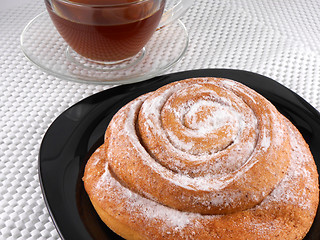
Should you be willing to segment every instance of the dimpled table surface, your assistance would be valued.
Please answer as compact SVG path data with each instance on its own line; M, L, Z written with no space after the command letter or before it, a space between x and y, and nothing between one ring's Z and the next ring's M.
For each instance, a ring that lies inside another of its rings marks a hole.
M66 109L84 98L114 86L73 82L47 74L28 60L20 49L20 35L28 22L46 9L42 0L3 0L0 7L0 239L60 239L59 235L48 213L41 191L38 174L38 157L41 141L51 123ZM298 0L286 1L264 0L259 1L251 0L204 0L195 2L193 6L181 20L185 25L189 33L189 46L181 60L170 69L166 73L205 68L227 68L251 71L270 77L297 93L318 110L320 110L320 12L319 14L320 2L316 0Z

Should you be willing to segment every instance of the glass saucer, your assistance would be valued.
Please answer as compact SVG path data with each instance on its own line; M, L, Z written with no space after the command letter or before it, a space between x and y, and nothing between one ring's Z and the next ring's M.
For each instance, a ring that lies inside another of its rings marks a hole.
M155 32L151 39L142 51L138 54L137 59L122 63L122 66L111 66L107 64L91 61L82 57L71 50L56 30L47 12L45 11L37 16L27 24L21 35L21 47L23 52L28 59L46 72L63 79L80 82L106 84L122 84L142 81L160 74L164 72L174 65L184 54L188 46L189 39L187 31L183 23L179 20Z

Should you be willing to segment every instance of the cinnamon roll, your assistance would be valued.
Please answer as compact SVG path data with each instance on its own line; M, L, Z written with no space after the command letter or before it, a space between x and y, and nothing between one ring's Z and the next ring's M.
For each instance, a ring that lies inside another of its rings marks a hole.
M312 224L316 213L319 199L318 176L316 167L308 146L299 132L268 100L253 90L235 81L218 78L194 78L168 84L155 91L141 96L124 106L115 114L106 131L104 144L92 155L86 166L83 179L85 188L94 207L102 220L115 232L126 239L301 239L305 236Z

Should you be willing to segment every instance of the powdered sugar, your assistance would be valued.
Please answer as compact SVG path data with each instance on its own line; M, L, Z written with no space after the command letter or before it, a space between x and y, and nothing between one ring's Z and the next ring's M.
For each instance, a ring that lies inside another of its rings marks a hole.
M184 103L182 101L176 108L167 103L173 99L173 93L180 98L184 96L184 90L177 90L185 85L183 83L173 87L174 90L165 90L160 94L153 96L152 101L148 99L143 103L140 114L145 116L144 127L144 132L151 136L156 136L155 139L160 142L171 152L175 152L174 156L179 156L188 162L189 161L197 162L202 161L209 161L213 158L212 154L217 153L216 159L214 165L219 166L220 171L217 167L211 166L214 169L207 172L221 172L220 155L219 151L224 149L233 143L239 143L239 139L248 132L248 126L253 129L256 129L257 122L250 109L240 112L234 109L229 99L217 95L214 91L210 91L199 84L192 85L196 96L201 95L201 99L197 100L190 98ZM254 141L247 139L247 146L242 145L240 148L233 146L237 149L231 153L232 156L244 154L244 159L247 159L255 145ZM164 109L173 114L176 120L176 124L171 126L164 126L160 116ZM201 110L209 108L213 110L203 119L198 119L194 116ZM176 161L172 170L180 172L184 172L184 165L179 165L181 161ZM237 158L233 157L228 160L228 165L238 165ZM211 147L202 151L200 147L204 146L205 141L209 142L212 141ZM194 169L193 172L204 172L208 170L208 165L201 169ZM202 145L196 145L197 141L207 137L207 140L202 140ZM244 105L240 108L242 109L246 106L239 100L237 104ZM161 151L153 149L154 156ZM186 126L189 118L191 123ZM216 130L220 130L218 135ZM158 159L160 161L164 158Z
M261 143L261 148L265 150L270 147L271 141L270 137L265 136L265 137L262 138Z
M217 221L228 216L216 214L229 208L231 217L238 211L244 210L256 218L255 210L259 209L268 212L277 203L296 206L307 210L312 208L307 195L310 189L315 189L315 182L311 177L308 167L312 159L306 147L302 145L303 140L286 120L282 121L282 117L270 103L236 83L228 82L227 87L232 87L236 94L215 87L222 83L218 81L211 89L204 85L205 98L201 94L202 84L196 84L190 91L198 90L191 99L180 98L182 90L187 84L180 83L143 96L131 102L119 111L108 127L108 145L105 172L96 184L96 188L115 193L110 196L103 194L99 195L101 200L109 199L114 208L131 213L133 223L138 218L143 218L149 225L163 223L163 234L176 233L204 220ZM277 151L286 143L287 125L292 149L289 155ZM212 150L205 148L206 140L217 148L214 137L220 134L218 139L228 144ZM272 224L255 222L266 231ZM191 212L178 211L174 208L187 209ZM193 152L196 146L201 152ZM264 173L260 180L258 173ZM244 221L243 226L251 227ZM93 165L98 164L96 158ZM232 101L227 98L233 96ZM222 93L225 97L219 98ZM198 213L209 214L204 216Z
M186 226L191 223L191 219L195 216L198 216L198 214L184 213L178 212L177 210L169 208L149 199L142 197L138 194L121 185L112 175L109 170L108 164L107 166L106 164L104 173L99 180L95 186L100 189L105 189L107 194L100 196L101 200L105 201L106 198L109 198L115 206L118 206L124 209L131 214L132 214L132 218L138 217L139 218L145 218L145 222L147 223L151 221L151 225L155 222L161 221L164 231L170 231L167 229L173 229L173 231L178 231Z
M311 173L306 167L308 163L313 161L312 157L307 147L303 143L301 145L302 137L298 135L298 137L294 139L294 130L292 126L289 129L291 141L291 149L292 147L291 156L292 160L291 160L288 172L281 183L279 185L270 195L273 200L280 201L286 204L291 204L296 205L304 209L310 209L310 203L308 200L308 190L315 188L315 180L311 178ZM300 184L305 186L301 189L297 190ZM294 183L296 184L290 188L286 187L291 184Z
M190 87L188 83L179 83L170 87L166 87L144 96L126 105L116 116L116 120L112 121L108 129L111 135L119 137L108 139L108 147L107 156L114 171L122 180L130 178L131 187L141 194L151 199L158 199L158 189L163 189L165 183L169 191L163 191L161 203L165 205L177 202L182 209L186 206L194 207L202 213L220 212L228 209L239 208L246 209L254 203L259 203L273 188L275 183L279 182L281 178L281 168L286 162L282 160L276 168L268 154L274 149L280 149L267 138L271 135L280 138L277 134L278 129L269 128L270 123L277 121L276 115L269 114L265 117L258 114L260 110L269 106L254 105L248 105L247 100L243 100L244 96L238 96L220 86L195 84ZM255 181L256 177L256 169L260 169L270 181L260 184ZM192 118L187 115L191 112L192 116L199 114L196 126L189 128L185 120L191 119L190 125L194 124ZM119 154L118 139L122 139L125 149L120 148ZM142 168L146 174L143 180L146 184L140 184L142 180L141 173ZM161 181L164 185L159 187L154 184ZM269 107L267 113L274 110ZM197 192L201 191L201 198ZM186 98L191 94L192 98Z
M207 135L214 130L218 129L226 125L230 125L237 129L239 124L241 120L240 114L234 111L228 107L224 106L217 102L207 101L202 100L196 102L186 111L180 111L174 114L179 118L183 116L184 122L181 123L185 125L186 121L190 122L188 126L189 131L186 130L186 135L191 137L196 136L202 136ZM200 114L207 108L213 108L205 118L196 117Z
M238 219L237 213L229 215L201 215L196 213L182 212L162 205L153 200L145 198L120 184L113 176L110 172L107 164L104 173L96 184L96 188L103 189L104 193L99 196L102 201L110 201L113 207L117 208L116 212L126 211L129 215L132 221L142 218L147 226L157 226L161 223L159 231L169 235L178 234L183 234L186 229L192 228L195 234L207 226L204 224L208 221L213 222L218 222L224 219L232 219L233 215ZM285 206L286 204L293 205L306 211L312 211L307 192L303 190L307 188L312 190L316 190L315 180L311 178L311 174L307 167L313 160L311 156L301 143L301 137L291 127L290 132L290 136L292 147L292 156L289 169L284 178L271 194L264 199L262 203L251 209L245 210L244 218L238 224L241 226L255 231L258 236L263 236L270 231L281 229L283 224L281 216L272 220L272 222L261 222L262 216L259 212L264 211L266 215L270 211L274 213L273 207L278 208L276 203L280 203ZM216 197L212 200L226 204L226 199ZM304 186L301 191L297 192L296 186L300 181ZM258 211L256 216L256 209Z

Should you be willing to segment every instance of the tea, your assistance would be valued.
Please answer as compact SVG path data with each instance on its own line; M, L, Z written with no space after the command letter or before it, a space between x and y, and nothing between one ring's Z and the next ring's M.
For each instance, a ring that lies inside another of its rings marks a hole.
M125 59L136 55L146 44L156 29L163 13L165 2L160 0L142 1L136 4L125 4L136 1L132 0L74 0L70 1L50 0L46 0L46 5L51 18L60 35L64 38L71 48L81 55L94 60L111 62ZM114 4L118 4L113 7L107 7L102 5ZM81 6L77 3L91 4L87 6Z

